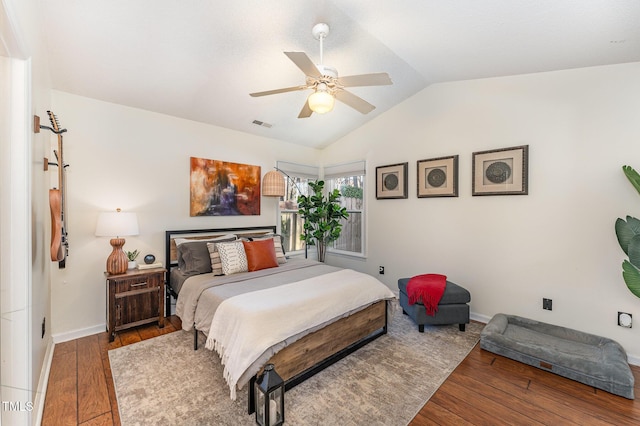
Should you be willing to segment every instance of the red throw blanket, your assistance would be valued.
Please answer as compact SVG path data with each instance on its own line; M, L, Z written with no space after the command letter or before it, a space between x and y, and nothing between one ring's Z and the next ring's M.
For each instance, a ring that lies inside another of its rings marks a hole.
M446 276L438 274L423 274L411 278L407 284L406 288L410 306L418 302L422 302L428 315L434 316L438 310L437 307L441 299L446 287Z

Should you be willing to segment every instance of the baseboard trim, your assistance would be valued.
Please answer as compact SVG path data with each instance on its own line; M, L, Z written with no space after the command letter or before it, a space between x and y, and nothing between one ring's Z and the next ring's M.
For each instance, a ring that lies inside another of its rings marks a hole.
M477 313L471 312L470 315L470 319L476 321L486 324L490 321L491 317L484 315L479 314Z
M69 341L95 334L101 333L106 331L106 324L100 324L94 326L82 329L74 330L68 332L51 335L55 344Z
M52 338L49 338L42 368L41 369L38 385L38 389L36 393L33 410L35 414L35 419L32 419L34 425L40 425L42 421L45 400L48 384L48 380L50 373L55 345Z

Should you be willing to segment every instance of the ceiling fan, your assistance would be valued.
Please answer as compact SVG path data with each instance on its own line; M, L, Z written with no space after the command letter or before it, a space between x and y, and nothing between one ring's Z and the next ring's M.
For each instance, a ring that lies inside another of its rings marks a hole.
M323 64L323 41L329 32L329 26L325 23L317 23L312 30L312 34L320 43L320 64L316 66L304 52L284 52L295 65L306 74L306 84L290 87L254 93L249 94L253 97L258 97L294 91L310 89L314 91L308 98L297 118L309 118L313 112L324 113L331 111L336 99L364 114L371 112L375 107L363 99L346 90L345 87L391 85L392 81L387 73L375 73L338 77L338 73L335 68Z

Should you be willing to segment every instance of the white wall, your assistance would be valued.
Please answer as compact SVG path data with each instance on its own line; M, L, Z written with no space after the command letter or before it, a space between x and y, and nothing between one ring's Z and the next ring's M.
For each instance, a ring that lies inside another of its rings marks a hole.
M109 239L94 237L98 212L118 209L137 212L141 235L126 238L125 250L139 249L143 254L151 253L163 262L165 230L274 225L276 221L277 200L262 196L260 216L189 217L189 157L198 157L261 166L262 175L273 168L278 160L308 163L319 155L316 150L200 123L54 91L53 103L63 125L69 130L65 135L65 160L69 165L67 172L69 234L70 252L65 270L52 270L52 311L54 340L60 341L105 330L105 262L111 251Z
M49 266L45 259L46 231L44 223L48 208L47 193L47 178L43 168L43 157L47 154L49 137L33 133L33 114L43 116L50 107L50 82L38 5L36 1L3 0L0 9L1 28L0 41L5 48L0 53L12 59L3 59L2 84L10 83L3 95L0 121L3 129L2 236L2 353L2 400L20 404L21 410L2 409L1 420L11 424L37 424L44 397L42 390L47 378L48 357L51 353L51 336L48 329L43 337L40 330L43 317L50 323L50 291L48 275ZM30 412L29 405L34 409L35 413ZM7 101L11 104L7 110Z
M330 258L330 262L352 267L377 275L377 265L386 265L386 274L378 277L397 292L397 278L435 271L466 287L472 293L471 311L478 316L488 318L500 312L520 315L609 337L619 341L633 358L640 357L640 324L628 330L617 326L617 311L627 311L640 321L640 300L628 291L620 273L624 255L618 245L613 226L617 217L640 214L640 198L620 169L626 163L640 170L640 63L618 65L433 85L322 151L324 163L366 158L368 167L367 185L368 261ZM478 151L529 144L529 196L471 196L472 153ZM459 154L459 198L416 198L416 160ZM409 161L409 198L405 200L375 200L375 167ZM542 311L542 297L553 299L553 311Z
M517 314L610 337L622 343L632 357L640 356L639 328L624 329L615 325L618 310L629 312L640 319L640 301L628 291L621 277L620 265L624 256L618 246L612 225L617 217L640 212L640 198L621 172L621 164L632 164L640 152L640 63L434 85L321 152L322 163L329 164L364 158L368 163L367 224L367 260L332 257L328 261L374 274L395 290L397 278L428 272L442 272L472 292L472 312L479 318L489 318L498 312ZM263 197L261 217L188 217L188 157L195 156L259 165L266 171L277 159L308 163L319 156L316 151L197 123L54 91L54 105L69 132L65 137L67 159L71 253L66 271L53 270L52 282L53 333L63 340L79 334L104 330L104 262L111 249L106 238L93 237L97 212L118 207L138 212L142 235L127 238L126 249L138 248L162 258L165 229L261 225L274 222L276 202ZM530 147L529 196L471 196L471 152L524 144ZM416 199L416 160L460 154L459 198ZM375 200L375 166L409 161L409 198L405 200ZM554 311L542 311L541 298L553 298ZM379 264L387 267L385 276L376 275Z

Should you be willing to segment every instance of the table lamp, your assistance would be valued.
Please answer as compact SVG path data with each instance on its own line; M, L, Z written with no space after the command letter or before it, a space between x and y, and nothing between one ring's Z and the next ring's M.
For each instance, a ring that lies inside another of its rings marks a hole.
M121 274L127 271L128 265L128 259L122 248L125 243L125 239L121 236L129 236L138 235L138 223L136 213L130 212L122 212L119 207L115 212L101 212L98 217L95 234L97 236L116 237L109 240L113 249L106 262L106 270L109 275Z

